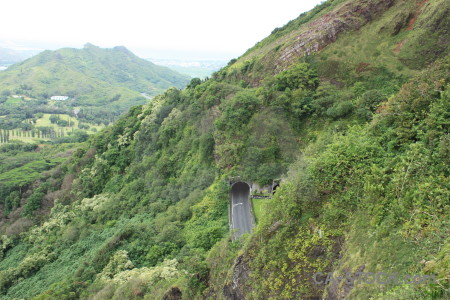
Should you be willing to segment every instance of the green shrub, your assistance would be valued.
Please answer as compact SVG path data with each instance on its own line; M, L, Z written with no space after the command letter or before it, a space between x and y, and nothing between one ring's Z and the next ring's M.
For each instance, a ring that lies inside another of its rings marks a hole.
M13 191L4 199L3 204L3 212L4 216L8 216L10 212L18 207L19 207L20 203L21 196L19 191Z
M318 87L319 83L319 79L317 74L315 70L307 63L299 63L278 74L276 77L275 85L275 89L279 91L283 91L288 88L292 90L297 89L314 90Z
M327 109L326 114L327 116L332 118L335 119L342 118L346 116L351 113L353 109L353 105L351 101L342 101L344 102L336 103L331 107Z

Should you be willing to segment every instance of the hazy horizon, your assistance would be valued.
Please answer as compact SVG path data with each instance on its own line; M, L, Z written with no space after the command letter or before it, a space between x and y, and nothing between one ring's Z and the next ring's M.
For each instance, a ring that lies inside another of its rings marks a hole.
M117 43L117 45L107 46L104 47L88 41L79 45L69 45L46 43L38 43L18 41L17 42L9 41L5 42L0 39L0 49L9 49L24 53L32 53L36 54L46 50L52 50L52 51L64 48L69 48L82 49L84 45L89 43L102 48L113 48L117 46L124 46L140 58L149 59L155 59L162 60L160 59L197 60L214 60L227 61L243 54L243 53L210 52L204 51L194 51L170 49L133 48L123 44Z
M282 26L302 13L312 8L322 1L316 0L310 1L306 3L292 0L282 0L275 3L263 3L253 0L244 2L235 0L211 5L211 1L197 0L188 2L173 0L162 3L150 3L134 0L127 1L126 7L122 1L89 1L85 0L65 2L50 0L34 1L24 0L6 2L2 6L4 14L0 20L0 27L9 29L0 33L0 48L19 50L54 50L67 47L82 48L84 44L91 43L102 48L110 48L123 45L141 58L203 60L229 60L241 55L259 41L269 35L274 28ZM16 12L20 12L21 21L17 22Z

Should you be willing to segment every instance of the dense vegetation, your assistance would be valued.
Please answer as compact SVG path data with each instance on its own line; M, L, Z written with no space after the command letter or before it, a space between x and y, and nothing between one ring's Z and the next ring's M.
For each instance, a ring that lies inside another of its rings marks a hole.
M367 1L329 1L277 31L261 46L246 53L252 58L246 62L246 56L232 62L208 80L193 79L185 90L171 88L145 105L133 107L113 125L89 137L86 142L73 145L72 153L64 152L69 145L57 145L38 151L40 147L13 143L0 147L0 152L9 162L0 168L1 205L4 215L1 225L0 291L5 299L174 299L181 294L184 299L305 299L314 297L360 299L447 299L449 286L449 183L450 57L444 46L421 58L423 65L411 65L404 57L412 54L392 51L400 39L412 38L431 29L422 23L449 24L449 14L435 13L437 8L449 11L446 1L417 5L420 14L411 30L401 16L405 7L416 6L415 1L397 1L383 13L356 32L350 30L324 49L308 56L300 56L287 67L274 74L265 70L267 62L255 53L266 47L276 47L282 38L288 47L288 36L298 28L305 29L314 20L351 2L364 8ZM282 182L274 197L257 205L264 208L252 233L236 241L231 241L228 223L229 186L226 179L233 176L264 185L281 176ZM344 273L351 271L436 275L437 283L414 285L342 284L315 285L311 278L316 271ZM385 43L379 48L361 49L360 39L373 39ZM9 175L21 168L29 173L27 180ZM395 32L399 17L404 24ZM40 168L48 170L33 178Z

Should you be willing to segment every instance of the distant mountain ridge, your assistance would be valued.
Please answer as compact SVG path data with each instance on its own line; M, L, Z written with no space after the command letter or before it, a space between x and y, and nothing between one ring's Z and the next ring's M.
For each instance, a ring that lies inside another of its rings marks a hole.
M0 65L8 65L16 63L22 61L27 58L26 55L18 51L11 49L4 48L0 48Z
M136 104L142 103L142 93L152 96L156 95L168 88L174 86L178 88L184 87L189 82L189 77L178 73L165 67L159 66L138 57L122 45L109 49L103 49L88 43L81 49L65 48L54 51L47 50L35 56L20 63L13 65L0 74L0 90L9 90L14 93L25 94L34 98L48 98L53 95L67 95L77 101L76 105L87 105L100 106L105 104L115 102L124 109ZM141 99L136 103L136 97Z

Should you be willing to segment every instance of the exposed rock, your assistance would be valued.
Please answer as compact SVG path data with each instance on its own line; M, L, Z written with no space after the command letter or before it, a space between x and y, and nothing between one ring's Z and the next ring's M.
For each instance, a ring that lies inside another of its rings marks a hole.
M325 294L327 296L323 299L326 300L339 300L346 299L346 298L350 292L354 285L354 283L353 282L349 283L344 280L341 287L340 285L341 281L336 280L331 283L331 284L327 286ZM353 273L359 272L363 272L366 266L362 265L354 272ZM343 272L350 272L350 270L345 270L344 268Z
M400 41L400 42L396 44L395 49L394 47L393 52L397 54L400 53L400 52L404 45L406 41L407 40L404 40Z
M394 24L390 30L390 34L393 35L397 35L402 29L406 27L407 24L410 24L410 21L414 16L413 12L402 12L398 14L397 15L393 20Z
M415 13L411 15L408 21L408 30L412 30L412 28L414 25L418 17L421 12L420 8L430 0L423 0L422 2L416 3L416 6Z
M250 269L248 263L243 255L242 255L237 258L233 268L233 274L231 282L225 285L223 290L223 294L227 299L232 300L245 300L245 294L244 290L245 284L248 278L250 273Z
M364 0L357 3L352 2L348 2L332 12L328 13L314 21L308 24L307 29L296 37L296 42L280 50L280 56L276 58L275 65L276 72L278 72L291 65L294 61L298 57L312 54L319 51L324 48L329 44L335 42L340 34L346 31L357 30L384 12L393 5L394 0L380 0L376 1Z
M281 228L282 222L280 221L276 221L276 222L272 224L268 231L269 236L270 235L277 231L280 226Z
M164 295L163 300L181 300L182 298L182 294L181 290L177 287L173 287Z
M355 71L359 74L359 73L364 72L370 70L370 65L369 63L361 62L357 67Z

